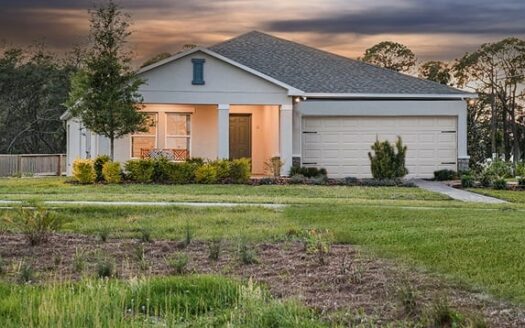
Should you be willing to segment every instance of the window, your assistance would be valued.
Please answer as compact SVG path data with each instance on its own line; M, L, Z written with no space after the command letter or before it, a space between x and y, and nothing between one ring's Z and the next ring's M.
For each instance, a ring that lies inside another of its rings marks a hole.
M148 131L144 132L137 132L132 135L132 155L131 157L135 158L142 157L149 153L152 149L156 148L157 142L157 113L148 113Z
M200 59L194 58L193 60L192 58L193 68L193 79L192 84L195 85L203 85L205 84L203 76L204 74L204 67L205 59Z
M189 156L190 144L190 125L191 115L188 113L166 113L166 138L165 142L166 148L174 150L175 155L177 160Z

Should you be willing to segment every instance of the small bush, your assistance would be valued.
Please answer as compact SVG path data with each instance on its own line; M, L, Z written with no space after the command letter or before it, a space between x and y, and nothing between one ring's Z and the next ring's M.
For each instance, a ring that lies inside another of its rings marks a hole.
M256 253L252 246L251 246L244 238L240 240L239 245L238 252L241 263L247 265L254 264L258 263L258 261Z
M292 184L301 184L305 183L306 179L304 175L300 174L293 174L289 180L289 183Z
M439 170L434 172L434 179L437 181L442 181L453 180L457 178L457 176L458 176L456 171L447 169L442 169L444 170Z
M121 182L121 172L120 163L118 162L113 162L109 161L105 163L104 164L102 168L102 175L105 182L111 184L117 184Z
M14 217L8 217L5 219L7 224L13 226L23 233L31 246L35 246L48 241L50 233L57 231L62 225L63 221L53 213L42 207L34 207L36 208L21 207L16 213Z
M195 180L197 183L208 184L212 184L217 183L217 167L212 164L208 163L203 165L196 169L195 174Z
M131 160L126 163L125 168L128 173L131 180L135 182L142 183L150 183L153 181L154 171L154 161L150 159L140 159L138 160Z
M493 187L494 189L503 190L507 189L507 183L505 179L503 178L496 178L493 183Z
M192 164L197 166L201 166L204 165L204 159L197 157L193 157L191 158L186 160L187 163Z
M308 254L314 254L318 256L319 262L322 266L328 263L327 258L330 253L331 249L332 239L331 235L328 230L316 229L311 229L306 231L303 235L303 241L305 252Z
M515 175L521 177L521 178L525 178L525 162L521 162L516 165L516 170Z
M461 315L457 312L451 309L446 299L441 299L436 301L432 307L429 314L429 324L433 327L459 327L463 324L463 319Z
M394 147L390 142L386 141L380 142L378 139L371 147L374 153L369 152L368 154L371 164L371 170L372 174L375 179L386 179L401 178L408 174L408 171L405 166L405 160L407 149L407 147L403 145L402 140L399 136Z
M34 271L33 266L27 263L22 263L20 267L18 279L19 283L30 283L34 281Z
M96 180L97 182L101 182L105 180L103 173L103 168L104 164L111 161L111 158L107 155L98 155L94 161L94 168L96 175Z
M472 175L468 174L465 174L461 176L461 184L463 188L470 188L474 187L474 178Z
M327 175L327 173L326 169L322 168L310 167L292 166L289 173L289 176L300 175L307 178L314 178Z
M409 316L416 316L419 312L419 305L417 299L417 291L409 282L405 282L399 286L396 293L400 303L403 309L405 314Z
M195 173L197 169L200 165L195 163L187 162L180 163L172 163L172 164L168 173L169 177L169 182L177 184L187 184L195 182Z
M111 259L103 257L99 259L98 260L96 266L96 270L98 278L110 278L115 276L115 272L114 267L115 267L114 263Z
M139 230L139 237L140 241L149 243L153 241L151 234L151 229L146 227L141 227Z
M480 174L479 179L479 181L482 186L485 187L491 187L495 178L490 172L484 171Z
M525 187L525 177L520 177L518 180L518 185L521 187Z
M217 261L219 260L222 244L222 239L218 238L219 239L214 239L209 242L208 247L209 251L209 255L208 257L210 260Z
M166 262L168 266L173 272L177 274L181 274L185 272L189 261L189 258L187 254L183 253L177 253L170 258L166 260Z
M89 159L78 159L73 162L73 169L72 173L74 178L81 184L93 184L96 180L96 174L93 161Z
M231 161L230 166L230 173L229 177L232 183L244 184L249 182L251 174L251 163L250 159L246 158L242 158L240 159L235 159Z
M104 226L103 225L96 233L97 238L100 242L105 243L108 239L110 234L110 230L108 227Z
M226 182L228 181L230 177L230 173L231 161L227 160L217 160L217 161L210 163L215 166L216 170L216 177L218 182Z
M485 172L497 178L507 178L511 176L512 176L512 168L511 164L499 159L493 161L485 168L484 172Z
M170 160L164 156L160 156L153 160L152 159L153 165L153 176L152 178L154 182L159 183L166 183L170 182L172 166L174 163L170 162Z

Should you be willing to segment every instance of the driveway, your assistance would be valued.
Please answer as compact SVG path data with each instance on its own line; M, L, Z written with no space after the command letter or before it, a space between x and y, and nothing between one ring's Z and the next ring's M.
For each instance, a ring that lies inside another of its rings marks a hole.
M499 199L479 194L464 190L451 187L441 182L416 179L411 181L420 188L433 192L441 193L454 199L466 202L471 202L491 204L499 204L506 203L506 201Z

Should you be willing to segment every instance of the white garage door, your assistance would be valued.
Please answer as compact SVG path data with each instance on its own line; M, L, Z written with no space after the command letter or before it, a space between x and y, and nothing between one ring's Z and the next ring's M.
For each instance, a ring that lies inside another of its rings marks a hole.
M302 128L302 162L304 166L326 167L330 177L371 177L370 164L368 153L376 139L395 141L399 135L407 147L406 164L410 174L406 177L416 177L425 178L432 177L435 170L442 169L457 169L457 117L442 117L304 117Z

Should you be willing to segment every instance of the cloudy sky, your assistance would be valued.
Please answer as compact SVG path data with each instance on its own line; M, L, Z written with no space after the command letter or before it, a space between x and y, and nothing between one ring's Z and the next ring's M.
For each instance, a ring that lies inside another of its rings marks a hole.
M421 60L434 59L450 60L486 42L495 41L511 35L525 39L525 0L283 0L117 0L132 15L134 32L131 43L138 61L163 51L174 52L187 42L206 46L252 30L258 30L348 56L357 58L367 48L380 41L389 40L400 42L410 47ZM0 40L15 45L26 45L43 39L52 49L63 50L83 40L89 27L87 9L93 6L93 0L0 0Z

